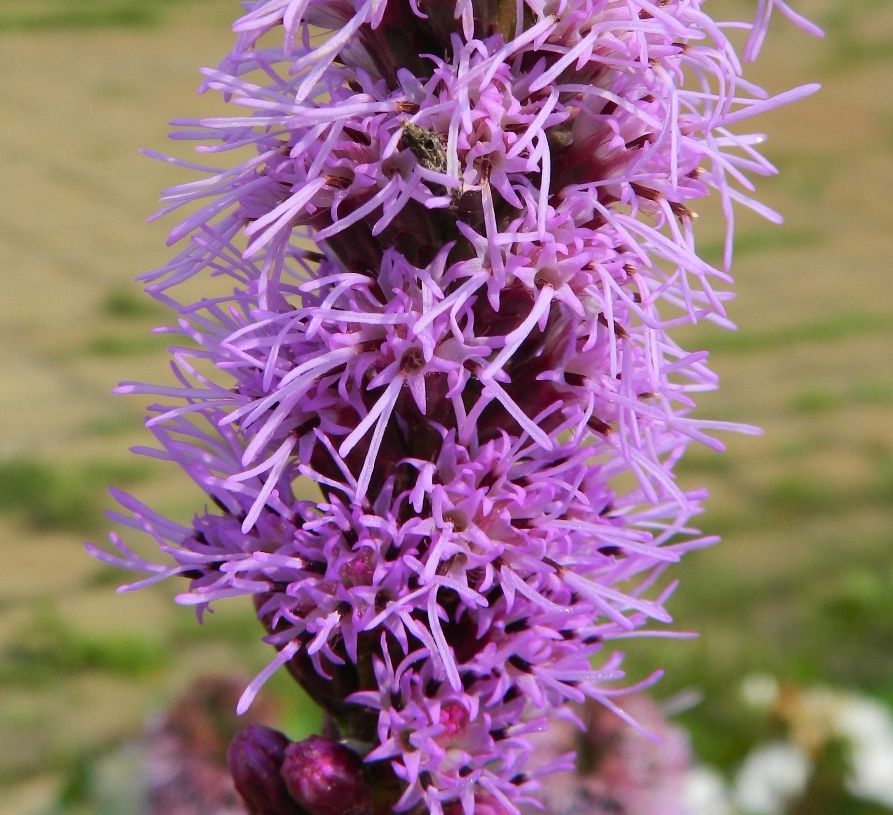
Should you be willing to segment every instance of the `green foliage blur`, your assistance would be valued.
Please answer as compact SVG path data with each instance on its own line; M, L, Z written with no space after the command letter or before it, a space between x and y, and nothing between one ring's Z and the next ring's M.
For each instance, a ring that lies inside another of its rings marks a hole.
M0 33L14 31L51 31L77 29L92 29L153 26L162 21L167 6L190 0L4 0L0 12Z

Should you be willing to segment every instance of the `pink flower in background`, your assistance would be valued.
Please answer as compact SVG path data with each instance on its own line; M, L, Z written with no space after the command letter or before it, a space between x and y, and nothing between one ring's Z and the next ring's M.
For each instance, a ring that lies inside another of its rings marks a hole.
M269 0L247 4L232 52L203 82L242 109L227 118L176 122L203 153L247 148L249 157L225 172L188 164L205 177L165 192L163 212L201 203L169 236L188 243L168 265L143 277L148 293L175 311L185 346L172 349L173 385L122 384L118 392L155 395L147 424L161 447L138 451L179 464L214 502L185 528L122 494L120 523L151 534L174 565L149 564L112 535L118 556L90 550L104 561L149 574L131 589L174 575L190 580L178 601L202 612L212 601L249 594L277 655L241 698L243 711L271 672L284 665L328 715L331 731L363 756L377 811L514 811L534 801L540 778L572 767L569 755L530 770L531 738L571 704L591 700L631 721L615 701L622 657L605 646L671 621L662 604L673 588L662 575L684 552L714 543L690 525L704 494L679 490L672 469L691 440L721 449L712 432L754 429L692 418L693 395L717 386L703 352L681 350L667 329L704 319L726 327L729 275L696 255L692 206L713 190L729 222L726 267L731 259L733 202L779 219L751 197L750 176L775 172L755 149L762 137L728 128L817 89L808 85L771 98L744 80L734 48L697 0L579 0L552 3L418 0ZM746 51L755 56L773 5L805 26L783 3L763 4ZM183 298L197 275L209 294L195 301Z
M590 702L578 713L586 729L582 733L577 725L568 721L558 722L535 741L537 759L577 750L576 772L555 774L545 778L536 797L546 812L554 815L688 815L685 796L691 758L687 735L666 721L655 704L642 693L619 699L627 713L636 718L639 728L632 727L605 708Z
M151 815L245 815L246 809L235 788L225 760L229 743L240 724L232 711L241 691L239 680L204 677L195 682L165 714L150 724L139 745L141 772L135 786L144 788L144 799L139 811ZM270 716L274 711L270 699L261 697L247 718L254 721ZM122 802L114 811L129 812L126 803ZM250 723L249 728L259 727Z

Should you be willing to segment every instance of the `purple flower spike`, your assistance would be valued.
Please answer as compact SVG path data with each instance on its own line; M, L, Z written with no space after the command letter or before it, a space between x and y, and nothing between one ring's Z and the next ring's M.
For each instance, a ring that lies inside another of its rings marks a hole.
M147 563L113 535L117 556L90 548L103 561L147 573L132 589L174 575L189 581L178 601L202 613L213 601L250 595L276 656L249 686L238 707L243 712L267 677L283 665L325 711L336 733L363 755L377 815L394 810L512 815L534 800L540 777L572 767L570 755L530 767L531 736L588 698L630 720L613 701L624 673L613 643L638 635L667 635L665 570L686 552L716 542L691 526L705 493L679 489L672 470L691 441L721 450L715 431L756 429L691 417L695 395L717 385L703 351L683 351L669 335L674 326L704 319L725 327L735 204L778 221L779 216L753 199L751 178L776 172L757 150L763 136L738 129L757 114L811 94L814 84L772 97L742 78L741 61L724 32L741 24L714 22L694 0L251 0L237 23L234 49L203 81L242 111L225 118L177 121L202 152L238 151L242 162L224 171L184 163L206 177L164 192L165 212L201 203L169 236L187 243L172 262L142 277L150 294L173 310L188 347L172 348L173 385L122 384L117 392L154 395L147 424L161 448L140 451L178 464L214 504L182 527L121 493L119 522L152 535L173 565ZM712 192L728 221L724 267L716 269L696 254L694 205ZM760 0L744 56L756 56L773 7L806 30L816 31L779 0ZM315 794L289 770L289 783L316 815ZM193 277L209 286L205 298L177 300Z
M345 746L333 740L312 736L300 742L293 743L287 748L282 773L292 797L311 815L372 815L373 803L371 790L364 775L363 761L357 754Z
M227 763L237 791L244 801L251 815L308 815L291 797L281 771L290 742L281 732L259 725L250 725L233 737L227 752Z

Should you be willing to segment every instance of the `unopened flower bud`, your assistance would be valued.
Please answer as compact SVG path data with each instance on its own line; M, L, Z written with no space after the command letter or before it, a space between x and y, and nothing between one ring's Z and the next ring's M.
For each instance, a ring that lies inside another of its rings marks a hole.
M227 752L227 763L236 789L246 805L250 815L307 815L292 798L280 772L290 743L286 736L278 731L259 725L249 725L233 738Z
M282 770L282 775L293 798L311 815L372 815L372 792L365 778L363 760L354 752L338 742L312 735L305 740L288 745Z

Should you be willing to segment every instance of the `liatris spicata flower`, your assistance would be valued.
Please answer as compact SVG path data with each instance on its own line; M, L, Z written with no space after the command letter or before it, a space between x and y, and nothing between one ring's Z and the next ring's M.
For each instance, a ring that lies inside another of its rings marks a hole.
M139 451L180 465L216 505L184 528L122 494L122 524L149 532L175 563L167 568L144 561L113 536L120 557L91 551L107 562L149 574L131 589L177 574L191 582L178 601L202 611L213 601L249 594L277 655L242 696L241 711L271 672L284 665L331 719L331 728L366 760L376 811L518 812L543 775L569 767L567 756L528 771L529 734L541 730L570 703L592 699L617 712L621 655L601 656L605 646L666 622L664 570L685 552L712 543L688 525L704 494L679 490L672 469L691 440L721 448L709 434L732 426L690 417L693 394L716 386L704 352L684 352L666 333L673 325L705 319L726 327L727 274L696 255L691 204L714 190L729 223L725 266L730 262L733 203L778 218L750 197L750 176L774 172L756 150L761 136L734 134L731 126L814 91L810 85L771 98L746 81L725 29L701 11L701 0L255 0L236 24L234 50L203 82L247 113L214 119L177 121L179 138L203 140L200 153L247 149L250 157L225 172L180 161L206 178L166 191L164 212L207 200L169 235L188 244L166 267L142 277L150 294L178 313L177 328L193 345L172 350L173 386L124 383L117 392L160 396L147 423L162 448ZM744 52L755 57L773 7L809 29L781 0L762 0ZM215 295L184 303L175 296L196 275L216 277ZM298 497L309 481L319 489L314 500Z

